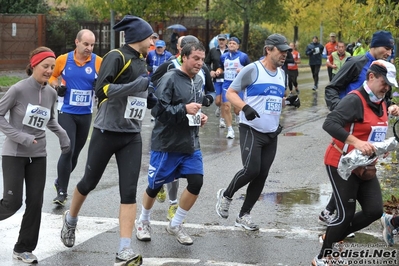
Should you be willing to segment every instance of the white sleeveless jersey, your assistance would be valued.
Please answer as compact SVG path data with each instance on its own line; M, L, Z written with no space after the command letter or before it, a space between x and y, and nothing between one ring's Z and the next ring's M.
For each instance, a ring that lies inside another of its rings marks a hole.
M245 115L243 111L240 112L240 122L248 125L260 132L267 133L274 132L277 130L282 109L282 105L285 89L285 77L284 72L281 68L277 68L277 71L273 77L268 73L260 61L256 61L246 67L256 67L257 76L252 84L246 87L244 91L244 101L258 112L260 118L256 118L251 121L246 120Z

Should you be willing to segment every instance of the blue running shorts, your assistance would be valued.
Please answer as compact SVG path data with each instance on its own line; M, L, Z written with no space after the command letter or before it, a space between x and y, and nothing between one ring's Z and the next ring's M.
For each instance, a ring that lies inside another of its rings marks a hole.
M148 173L148 185L151 189L155 189L161 186L166 183L169 183L182 176L183 175L195 174L199 174L203 175L203 166L202 155L201 150L197 150L192 154L179 153L173 152L169 152L151 151L150 158L150 163Z

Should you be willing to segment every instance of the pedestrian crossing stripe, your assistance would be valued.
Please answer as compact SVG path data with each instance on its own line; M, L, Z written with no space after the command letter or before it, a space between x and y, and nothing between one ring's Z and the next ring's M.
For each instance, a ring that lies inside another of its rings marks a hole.
M33 253L38 257L39 262L57 254L71 249L64 246L60 239L60 234L62 226L62 215L42 212L42 217L40 233L37 247ZM11 217L0 222L0 247L2 247L2 252L0 252L0 265L13 265L12 252L17 239L23 214L23 211L19 211ZM79 216L79 220L76 231L76 236L75 247L94 237L119 226L119 219L115 218L97 217ZM259 233L269 234L272 233L280 233L291 238L307 238L314 240L320 230L310 230L299 228L280 229L274 228L260 228ZM202 261L195 259L161 258L144 258L145 264L150 266L163 265L168 262L177 262L194 265ZM185 223L184 227L194 229L205 229L209 231L227 231L238 230L242 231L245 230L234 226L212 225L206 225ZM232 262L219 262L208 260L204 265L222 266L227 265L248 266L254 264L239 264ZM151 221L151 226L167 226L169 222L157 221ZM366 233L377 237L382 236L368 232Z

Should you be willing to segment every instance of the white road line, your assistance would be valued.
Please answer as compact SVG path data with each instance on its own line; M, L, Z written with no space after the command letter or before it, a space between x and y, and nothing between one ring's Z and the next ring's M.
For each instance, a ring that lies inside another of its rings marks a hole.
M60 232L62 225L62 216L48 213L42 213L42 221L38 245L34 253L39 260L43 260L56 254L65 251L69 249L62 244L60 240ZM18 236L21 221L24 211L20 211L8 219L0 222L0 247L2 247L2 251L0 254L0 265L12 265L12 251ZM75 245L78 245L100 234L119 226L118 218L91 217L79 216L79 220L77 228ZM278 229L272 228L260 228L259 233L270 234L270 233L279 234L283 234L289 238L301 238L316 239L315 236L321 231L317 230L308 230L301 228ZM186 223L184 228L201 229L205 229L211 231L232 231L236 230L243 231L243 229L232 226L209 225ZM146 265L161 265L171 260L178 263L180 259L170 258L144 258ZM205 265L245 265L243 264L234 264L234 262L224 262L208 261ZM157 221L151 221L151 226L167 226L169 222ZM197 264L199 261L195 259L184 259L184 263L191 264ZM369 232L366 233L373 235Z

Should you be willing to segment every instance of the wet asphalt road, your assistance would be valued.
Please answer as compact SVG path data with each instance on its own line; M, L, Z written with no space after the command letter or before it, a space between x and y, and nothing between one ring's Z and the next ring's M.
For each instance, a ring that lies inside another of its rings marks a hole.
M331 188L325 172L323 161L324 150L331 138L320 128L328 111L325 105L324 96L324 88L327 83L327 72L323 68L320 73L320 83L318 92L312 91L313 84L309 72L301 72L299 79L301 107L297 109L290 107L285 108L281 120L284 129L279 138L279 144L276 158L261 196L252 211L253 220L259 224L261 229L257 232L248 232L234 227L234 222L245 195L245 188L238 191L233 199L229 218L225 220L218 217L215 211L216 193L219 188L226 187L241 165L237 126L234 126L237 137L233 140L225 139L226 129L218 129L218 118L214 116L215 106L204 108L209 117L208 122L201 131L201 144L204 160L205 175L203 187L199 198L187 217L185 227L194 240L193 246L182 246L165 231L167 203L155 203L151 216L153 232L151 242L140 242L133 236L133 248L144 256L144 265L310 265L310 261L319 251L318 235L326 229L317 220L318 214L325 206L330 196ZM42 265L112 265L118 244L119 229L117 223L119 200L116 161L112 158L101 181L95 190L90 193L81 211L77 240L91 230L95 232L84 241L69 249L64 247L59 240L62 213L69 205L69 199L65 208L56 207L51 201L55 196L53 185L56 174L56 165L60 152L55 134L48 132L48 174L43 211L49 218L42 225L41 237L36 252ZM149 143L152 126L148 114L143 126L143 160L138 188L138 213L141 209L141 198L147 184L146 176L149 158ZM0 251L0 265L19 265L23 264L11 260L11 250L17 236L8 234L0 221ZM375 223L367 229L356 234L355 239L348 239L350 243L370 243L383 244L379 223ZM68 194L72 195L75 184L82 178L88 144L81 154L78 166L72 174ZM186 184L185 180L181 180L180 185L182 191ZM104 229L97 229L103 225L109 225ZM94 224L91 229L87 224Z

